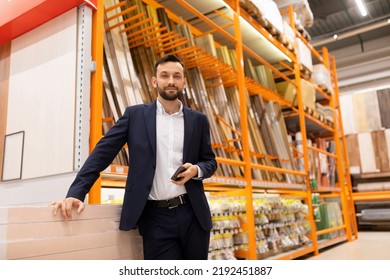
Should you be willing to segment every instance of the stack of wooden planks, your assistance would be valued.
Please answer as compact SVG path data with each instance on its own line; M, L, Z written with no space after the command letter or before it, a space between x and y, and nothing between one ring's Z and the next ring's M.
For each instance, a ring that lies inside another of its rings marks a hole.
M142 238L135 229L129 232L119 230L119 221L121 206L117 205L88 205L81 214L73 213L73 219L67 222L63 222L60 213L53 217L51 206L20 206L0 207L0 243L0 259L59 260L76 260L87 259L91 260L128 259L143 259Z
M243 159L241 136L240 104L238 93L235 50L215 44L212 34L194 35L184 21L172 21L164 9L151 7L138 0L124 1L106 0L105 69L105 104L104 117L107 121L104 125L105 132L123 113L125 108L130 105L150 102L156 98L156 93L150 83L153 73L153 64L159 56L170 53L177 54L186 64L187 85L180 98L185 105L206 114L210 123L212 144L217 157L239 160ZM246 63L246 86L249 134L249 142L252 163L282 168L296 170L295 163L287 139L287 132L278 102L283 100L277 92L272 72L263 65L252 65L249 59ZM283 173L252 169L253 179L294 183L303 181L295 175L287 175ZM225 164L219 164L216 176L233 177L243 177L243 167ZM120 158L116 160L115 164L123 164L126 153Z

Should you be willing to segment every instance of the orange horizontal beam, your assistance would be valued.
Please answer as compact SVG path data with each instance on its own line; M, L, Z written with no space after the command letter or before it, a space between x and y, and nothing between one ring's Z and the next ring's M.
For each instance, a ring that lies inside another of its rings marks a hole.
M323 198L340 198L340 193L336 193L332 194L320 194L320 197ZM311 191L314 192L316 192L316 190Z
M139 14L138 14L118 23L107 28L106 27L106 31L109 31L122 25L124 25L131 22L136 20L145 16L145 13L141 13Z
M333 232L339 230L341 230L346 228L346 225L342 225L340 226L334 227L322 230L316 232L317 237L318 236L328 233Z
M124 6L126 3L126 1L123 1L119 2L119 3L104 9L104 13L107 13L117 8Z
M390 200L390 191L373 191L371 192L360 192L352 193L353 200L356 201L368 201L373 200L371 201L384 200Z
M222 122L225 125L232 131L237 134L237 135L241 137L241 133L238 131L225 120L219 115L215 113L214 114L218 120Z
M114 121L114 119L111 115L111 117L107 117L102 119L102 122L107 122Z
M140 38L144 38L149 36L152 34L153 34L167 30L167 27L165 26L160 28L161 23L157 23L152 25L137 31L131 33L127 35L128 41L129 43L137 41Z
M216 157L216 160L218 163L225 164L240 166L245 166L246 164L245 162L237 160L229 159L228 158Z
M135 10L136 10L137 7L136 6L132 6L123 11L119 13L115 14L110 17L105 19L104 22L108 22L114 19L131 12Z
M308 146L308 149L310 149L314 151L316 151L320 153L322 153L330 157L337 158L337 156L336 155L323 150L315 147L313 146Z
M314 251L314 247L312 246L308 246L310 247L306 247L299 249L298 249L292 252L287 252L275 258L277 260L292 260L297 258L308 254L313 252ZM271 258L272 260L272 257Z
M153 18L147 18L143 20L129 26L124 29L119 31L119 33L121 33L129 31L133 29L137 29L136 28L151 21L153 21Z
M295 175L306 176L306 174L307 173L294 170L284 169L272 166L263 165L261 164L256 164L252 163L250 164L252 168L256 168L257 169L269 171L282 173L291 174Z

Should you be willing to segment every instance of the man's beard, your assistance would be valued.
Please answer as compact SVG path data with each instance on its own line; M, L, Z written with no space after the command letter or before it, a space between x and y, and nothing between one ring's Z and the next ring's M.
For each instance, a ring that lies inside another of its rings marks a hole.
M172 101L178 98L182 91L177 88L176 87L176 92L175 94L171 94L167 93L167 91L163 89L158 87L158 92L161 97L165 100L170 101Z

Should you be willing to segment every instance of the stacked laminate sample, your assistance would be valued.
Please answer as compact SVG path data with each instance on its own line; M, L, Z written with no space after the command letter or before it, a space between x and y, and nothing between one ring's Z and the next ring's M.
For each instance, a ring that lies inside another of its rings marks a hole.
M117 205L87 205L84 211L79 216L74 209L73 220L67 222L63 221L59 213L53 217L51 206L13 206L0 208L0 259L20 259L61 260L76 260L81 259L96 260L101 259L105 260L112 259L143 259L142 238L136 230L124 231L119 231L119 221L121 206Z

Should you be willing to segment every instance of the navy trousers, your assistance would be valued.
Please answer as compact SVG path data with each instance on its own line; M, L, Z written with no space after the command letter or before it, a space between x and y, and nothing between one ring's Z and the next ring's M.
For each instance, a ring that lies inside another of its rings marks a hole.
M138 224L139 232L143 236L144 260L207 260L209 246L210 232L202 229L195 216L191 204L187 203L172 209L152 207L148 203L145 208Z

